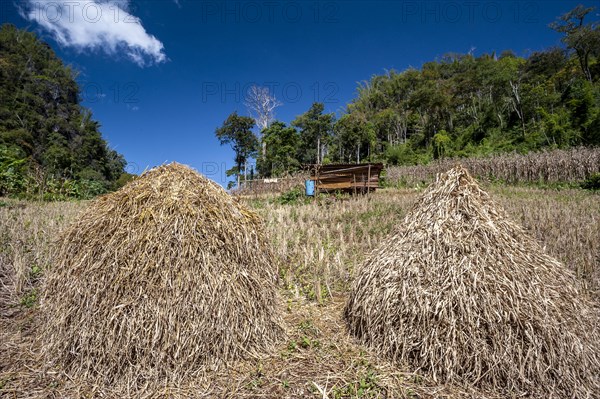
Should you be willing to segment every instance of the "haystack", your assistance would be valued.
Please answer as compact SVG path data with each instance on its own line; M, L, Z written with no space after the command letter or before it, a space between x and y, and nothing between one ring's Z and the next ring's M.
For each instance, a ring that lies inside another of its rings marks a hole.
M597 311L580 290L577 279L569 269L550 256L500 209L461 166L457 166L436 179L406 216L403 224L371 254L358 272L344 313L350 332L377 352L440 383L456 383L499 391L512 395L522 394L545 397L598 397L600 390L600 344Z
M141 381L172 381L226 364L235 359L264 355L283 334L277 307L276 281L277 272L261 220L214 183L188 167L173 163L150 170L118 191L95 200L60 237L53 266L46 279L41 308L45 323L42 345L48 359L70 374L110 382L122 379Z

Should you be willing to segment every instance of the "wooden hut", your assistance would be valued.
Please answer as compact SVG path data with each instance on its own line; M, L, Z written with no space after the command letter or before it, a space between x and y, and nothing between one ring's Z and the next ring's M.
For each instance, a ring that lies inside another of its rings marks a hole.
M369 163L365 164L345 164L307 165L310 172L310 181L314 181L315 193L339 191L353 193L364 193L372 191L379 187L380 174L384 167L382 163Z

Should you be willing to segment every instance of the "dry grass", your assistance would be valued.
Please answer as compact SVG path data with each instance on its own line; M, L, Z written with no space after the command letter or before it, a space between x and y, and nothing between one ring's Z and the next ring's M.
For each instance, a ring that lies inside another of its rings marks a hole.
M534 189L522 189L500 186L495 186L494 191L494 197L513 219L527 230L543 247L546 252L560 261L575 272L588 291L600 299L600 194L589 193L581 190L566 190L558 191Z
M402 224L406 212L415 202L422 191L405 189L400 190L386 189L366 197L319 201L299 206L279 205L263 200L251 203L267 221L267 226L283 265L280 272L288 288L311 299L316 297L315 287L320 280L322 299L331 292L344 293L348 291L356 266L362 263L368 253L392 232L395 227ZM487 185L487 187L513 220L517 221L543 246L546 251L577 273L590 292L600 295L600 213L600 195L578 190L547 190L532 188Z
M443 174L425 191L405 218L404 223L369 256L358 272L344 312L351 332L376 351L400 364L425 373L439 383L456 382L512 394L564 397L588 397L600 391L600 335L596 305L580 291L580 283L573 272L550 256L497 206L462 166L458 166Z
M36 287L43 270L47 269L49 265L50 245L60 231L82 208L82 203L51 203L18 201L14 200L0 199L0 312L10 312L8 305L27 300L28 294L33 301Z
M28 342L19 346L11 345L9 349L11 368L0 369L0 394L10 398L148 398L289 398L302 399L307 398L322 399L363 398L412 399L447 398L498 399L499 395L470 388L437 384L419 375L402 369L368 351L348 335L341 315L345 297L335 297L322 306L307 300L289 300L283 316L287 327L288 340L278 346L276 353L258 360L244 360L234 363L226 370L204 373L183 384L164 386L152 383L134 390L125 385L97 385L70 378L37 367L36 348Z
M151 385L133 393L123 386L84 385L40 367L40 343L33 340L40 334L38 305L28 308L20 303L23 297L3 289L0 293L10 299L4 306L11 309L12 315L0 318L0 396L24 398L134 397L315 398L494 398L506 396L500 393L451 384L441 385L407 368L399 368L362 346L347 334L342 310L356 267L362 263L369 252L402 223L404 217L419 195L419 190L389 190L359 199L326 200L302 205L280 205L265 199L249 200L249 204L266 220L267 233L272 239L276 257L282 260L280 271L280 293L286 299L280 305L289 338L277 346L275 353L263 359L243 361L217 373L202 374L186 385L157 388ZM552 254L574 270L581 270L580 276L591 290L598 288L600 242L600 199L598 195L576 190L551 191L530 188L487 186L494 198ZM77 203L45 204L23 203L24 208L0 207L0 226L7 226L11 234L2 236L0 259L10 259L5 249L13 245L24 265L34 258L47 261L47 242L53 239L59 229L68 225L83 206ZM32 231L40 232L35 245L19 246L13 244L18 237L30 237ZM2 265L7 274L14 276L12 265L6 262ZM37 287L37 280L25 280L33 287Z
M75 378L87 379L99 384L125 384L133 390L150 383L159 385L180 384L183 379L241 358L264 356L282 336L276 287L277 271L262 223L255 213L240 205L219 186L187 167L177 164L171 164L151 170L120 190L93 201L61 235L53 263L44 280L40 312L43 317L42 349L50 366Z

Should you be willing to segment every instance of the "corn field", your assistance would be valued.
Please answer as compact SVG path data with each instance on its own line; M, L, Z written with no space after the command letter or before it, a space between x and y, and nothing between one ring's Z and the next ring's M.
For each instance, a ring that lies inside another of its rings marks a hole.
M483 180L500 181L511 184L520 183L565 183L578 182L584 180L592 174L600 171L600 148L578 147L566 150L556 150L531 153L524 155L515 153L498 155L487 158L446 159L435 161L428 165L406 166L396 166L388 167L386 179L387 183L393 186L399 186L406 185L411 186L431 182L437 173L444 172L459 163L465 167L476 177Z

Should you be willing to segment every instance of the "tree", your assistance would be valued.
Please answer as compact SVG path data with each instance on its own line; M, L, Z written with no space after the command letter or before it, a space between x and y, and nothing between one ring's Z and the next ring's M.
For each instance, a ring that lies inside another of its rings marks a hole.
M338 137L337 143L338 147L338 154L340 162L353 160L357 163L361 163L361 159L368 158L371 154L371 149L376 141L376 129L375 124L368 121L358 113L343 115L335 124L334 130Z
M258 164L260 173L265 177L276 176L280 176L300 167L300 163L296 157L296 150L300 141L298 133L296 129L292 127L287 127L284 122L274 121L268 128L263 131L263 141L266 145L266 151L265 156L260 159Z
M93 119L91 112L80 105L80 90L76 81L77 73L59 59L49 45L39 40L34 33L21 30L10 24L0 26L0 145L16 149L25 156L20 171L25 174L27 184L33 185L35 181L52 182L49 186L61 188L76 183L91 183L103 191L110 190L123 173L126 163L122 156L114 152L102 137L99 123ZM44 194L43 190L24 186L14 186L15 191L8 194L25 194L38 191Z
M347 106L341 117L336 122L333 114L325 114L323 104L313 103L309 110L292 121L291 127L279 123L270 129L269 121L274 119L267 106L262 119L253 111L256 121L262 120L264 149L258 163L260 173L267 175L283 173L301 163L325 163L329 161L353 162L382 159L390 163L402 164L425 163L433 159L453 156L468 157L510 151L524 152L549 146L596 145L600 142L600 43L598 22L590 22L591 9L578 6L550 26L564 34L563 41L567 46L535 52L524 58L509 50L476 56L472 54L448 54L439 60L424 63L420 69L410 68L402 72L388 71L359 84L356 97ZM14 125L9 132L22 141L31 140L20 125ZM255 88L255 98L272 98L266 89Z
M275 119L275 115L274 110L278 107L282 105L270 92L268 87L261 87L253 85L246 95L245 104L253 117L260 132L262 144L262 157L265 157L266 144L262 138L262 132L269 127L270 123Z
M442 130L434 135L433 140L433 155L435 159L443 158L446 154L447 148L451 140L446 131Z
M420 69L410 68L402 72L390 71L359 84L357 97L348 105L345 113L337 122L330 141L335 150L330 152L338 159L345 161L382 158L392 163L407 164L450 156L486 155L494 152L535 150L547 146L590 145L599 141L598 127L600 123L600 87L597 80L600 75L600 48L597 44L598 24L583 23L583 18L590 10L580 7L567 15L559 25L568 34L565 41L570 49L553 48L533 53L526 59L510 51L503 51L499 57L494 53L479 56L454 54L445 55L441 61L427 62Z
M567 55L565 50L561 48L552 48L546 51L535 52L530 55L524 66L524 73L527 79L531 81L536 81L544 82L557 73L566 66L568 60Z
M235 154L235 173L237 176L237 187L240 188L240 176L243 166L245 177L247 174L247 163L250 158L256 154L258 147L258 140L252 131L255 125L254 119L250 117L239 116L236 111L228 116L221 128L217 128L215 132L216 136L219 140L221 145L230 144Z
M268 87L260 87L255 85L251 87L246 95L245 104L254 118L257 125L261 132L269 126L271 122L275 120L275 115L274 110L278 107L282 105L270 92Z
M566 34L562 40L568 48L574 50L578 59L583 73L587 80L593 82L593 77L589 67L590 55L600 56L600 27L596 21L588 24L584 24L584 20L587 15L596 8L593 7L587 8L579 4L578 6L561 16L558 21L551 23L550 27L558 32Z
M390 108L387 108L374 115L374 121L377 132L377 139L381 142L386 142L391 145L398 143L402 140L405 140L406 134L406 126L405 122L396 111Z
M297 153L297 159L303 163L321 163L327 150L333 130L334 114L323 114L325 104L316 102L312 104L311 108L305 113L298 116L291 125L300 129L300 141Z

